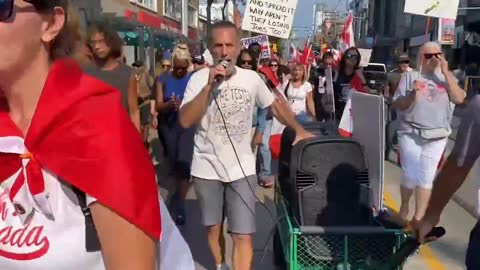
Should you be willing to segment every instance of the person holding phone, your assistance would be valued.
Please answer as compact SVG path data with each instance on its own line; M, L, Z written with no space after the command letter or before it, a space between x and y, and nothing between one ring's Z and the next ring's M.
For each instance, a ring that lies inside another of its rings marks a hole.
M421 71L412 71L403 73L393 99L393 106L397 109L399 118L398 138L401 167L404 175L401 187L401 197L400 218L407 220L409 213L409 200L415 192L416 202L414 220L420 220L424 215L430 197L433 181L437 170L437 166L441 158L451 131L450 123L455 105L464 103L465 93L459 86L455 78L448 68L448 63L445 59L440 47L437 43L430 42L423 45L419 56L418 65Z
M156 108L161 117L158 125L159 133L165 141L166 155L171 164L176 180L176 191L171 200L171 207L173 211L173 215L177 225L184 225L186 220L186 212L184 202L189 188L190 174L190 168L193 152L193 140L195 131L195 127L183 129L179 124L178 110L191 75L188 70L192 65L192 58L186 44L178 44L174 49L172 55L172 61L173 67L172 71L165 74L161 77L157 83Z

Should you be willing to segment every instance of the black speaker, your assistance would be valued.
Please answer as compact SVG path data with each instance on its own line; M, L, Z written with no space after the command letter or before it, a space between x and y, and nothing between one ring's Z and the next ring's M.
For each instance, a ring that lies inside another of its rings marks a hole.
M287 127L283 132L281 142L281 150L279 164L279 175L278 180L280 184L281 192L291 213L302 226L344 226L367 225L371 223L372 217L369 205L370 190L368 184L368 167L362 146L357 141L339 136L336 126L330 123L323 123L315 122L305 126L306 129L314 133L316 137L304 140L292 146L295 136L295 132Z

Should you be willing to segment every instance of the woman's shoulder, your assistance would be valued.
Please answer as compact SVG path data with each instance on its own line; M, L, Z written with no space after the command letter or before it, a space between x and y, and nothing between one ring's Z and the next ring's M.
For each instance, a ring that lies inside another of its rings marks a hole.
M303 83L303 87L308 91L310 90L308 89L312 89L312 84L310 82L306 81Z

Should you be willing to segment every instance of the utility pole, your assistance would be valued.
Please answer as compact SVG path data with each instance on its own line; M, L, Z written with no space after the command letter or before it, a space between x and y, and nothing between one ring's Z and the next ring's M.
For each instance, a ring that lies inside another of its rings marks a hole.
M181 20L182 28L182 33L188 40L188 0L181 0L182 8L182 22Z

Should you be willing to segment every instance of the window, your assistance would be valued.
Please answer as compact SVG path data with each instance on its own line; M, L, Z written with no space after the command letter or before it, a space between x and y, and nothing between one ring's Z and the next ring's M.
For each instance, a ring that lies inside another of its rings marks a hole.
M182 6L181 8L182 2L181 0L164 0L163 4L164 8L164 15L172 18L179 21L181 20L181 12Z
M129 1L138 5L151 10L157 12L157 0L131 0Z
M198 13L197 9L192 6L189 5L188 8L188 25L192 27L197 27L198 25Z

